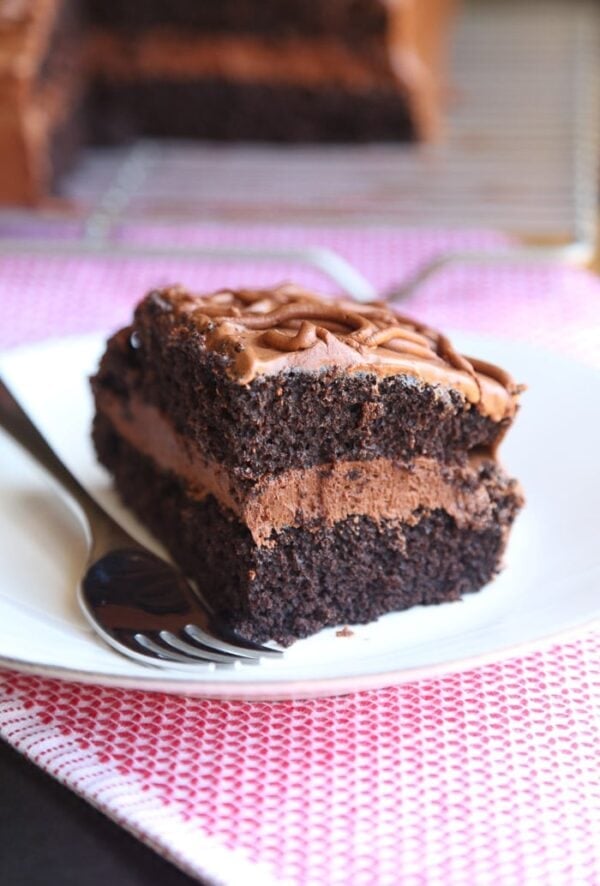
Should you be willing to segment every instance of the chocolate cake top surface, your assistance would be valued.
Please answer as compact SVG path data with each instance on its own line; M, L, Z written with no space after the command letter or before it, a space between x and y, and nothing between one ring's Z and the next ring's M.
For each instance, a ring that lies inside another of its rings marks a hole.
M291 371L312 372L334 368L350 373L365 372L381 377L404 374L418 378L427 383L457 390L483 413L498 421L514 413L520 388L504 370L494 365L459 354L445 335L394 311L390 305L382 302L361 303L319 296L295 284L285 284L269 289L225 289L206 295L193 294L179 285L150 292L138 310L150 304L191 324L201 335L204 348L225 358L228 376L244 386L257 377Z

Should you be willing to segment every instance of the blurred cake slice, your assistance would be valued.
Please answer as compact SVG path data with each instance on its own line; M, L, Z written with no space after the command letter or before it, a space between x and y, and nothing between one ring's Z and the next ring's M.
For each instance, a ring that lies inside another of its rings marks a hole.
M442 55L453 0L271 0L203 2L152 0L142 3L110 4L92 0L91 65L94 75L96 135L111 138L133 133L242 140L320 141L409 140L429 138L438 130Z
M82 138L95 143L121 143L139 135L227 140L306 142L409 141L429 139L438 131L444 75L442 57L454 0L140 0L124 3L82 0L0 0L0 203L33 204L43 199L75 157Z

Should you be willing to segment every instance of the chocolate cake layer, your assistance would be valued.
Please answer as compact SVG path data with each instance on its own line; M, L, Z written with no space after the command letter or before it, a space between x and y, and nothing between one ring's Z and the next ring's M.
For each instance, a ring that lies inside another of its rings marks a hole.
M333 319L319 319L319 311L332 302L311 302L304 290L284 288L275 291L283 305L273 307L273 291L265 291L246 316L218 316L243 309L221 301L231 293L203 299L178 290L168 290L148 296L138 308L134 325L112 338L93 383L97 396L106 390L127 400L133 393L159 412L208 459L222 465L240 482L254 483L265 474L336 461L387 458L405 461L420 455L445 461L464 460L468 451L494 448L512 420L516 405L516 385L497 368L465 361L435 332L398 317L386 308L351 305L349 327L364 322L363 330L353 334L334 311ZM382 345L356 341L354 335L368 333L373 323ZM297 316L277 323L276 311L290 303ZM245 322L262 324L263 329L245 330ZM399 336L384 342L392 329ZM371 311L379 311L376 324Z
M130 81L113 81L101 76L92 85L90 102L91 138L95 143L116 144L145 134L158 137L195 138L220 141L327 142L411 141L417 137L414 121L401 97L395 91L375 90L359 95L334 88L235 82L214 78L183 80L148 78Z
M104 0L87 0L89 20L96 25L128 33L137 33L162 26L216 32L271 34L276 37L292 33L308 35L333 34L360 42L366 36L384 34L391 15L400 4L383 0L259 0L145 0L110 5ZM428 0L420 6L432 5Z
M242 633L260 642L271 638L285 644L328 625L367 622L387 612L419 604L429 604L458 599L462 594L477 590L496 573L508 531L522 500L518 487L491 462L481 463L476 482L484 490L489 508L474 521L460 523L445 510L417 508L406 521L355 515L331 523L308 515L302 525L272 531L268 544L257 544L247 526L211 494L196 497L173 472L159 469L153 460L141 454L120 436L102 413L96 419L94 437L99 457L113 474L121 496L160 539L222 617Z

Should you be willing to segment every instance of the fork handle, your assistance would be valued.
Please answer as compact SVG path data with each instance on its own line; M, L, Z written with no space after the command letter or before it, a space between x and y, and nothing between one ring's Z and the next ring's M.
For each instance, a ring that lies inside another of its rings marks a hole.
M0 426L10 434L69 494L77 503L83 511L92 535L93 547L98 554L98 548L107 549L117 542L125 543L133 542L121 527L112 519L79 482L59 458L0 377Z

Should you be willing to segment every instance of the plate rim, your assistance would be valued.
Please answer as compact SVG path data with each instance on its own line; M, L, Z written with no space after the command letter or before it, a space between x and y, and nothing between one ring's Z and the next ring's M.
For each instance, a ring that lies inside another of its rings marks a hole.
M127 691L146 691L217 700L240 701L283 701L331 697L400 686L422 681L438 679L523 657L545 649L560 641L565 642L582 639L600 627L600 617L593 617L578 625L552 632L544 636L489 652L430 665L365 675L330 678L269 680L262 683L202 683L190 680L174 680L161 676L167 672L157 669L157 678L152 677L83 671L59 665L48 666L24 661L0 654L0 672L21 674Z

